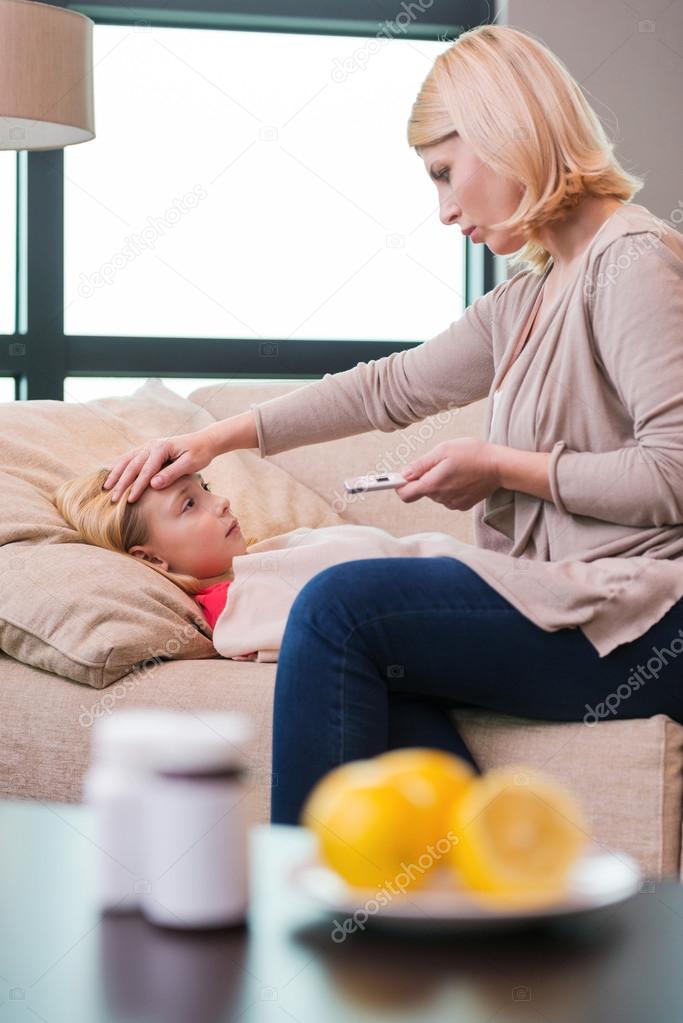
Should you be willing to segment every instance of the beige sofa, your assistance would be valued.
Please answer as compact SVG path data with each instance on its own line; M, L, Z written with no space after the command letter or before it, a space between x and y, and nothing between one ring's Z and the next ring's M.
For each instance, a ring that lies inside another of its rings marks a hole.
M199 714L206 709L237 709L247 711L255 722L257 738L251 750L251 770L260 821L269 819L271 719L276 664L223 660L205 651L198 658L165 660L143 675L124 676L98 689L44 669L38 657L25 655L11 628L11 599L6 597L0 611L3 638L0 655L0 791L5 797L78 802L82 796L82 777L88 763L93 720L98 714L115 712L120 707L147 706L189 709ZM567 783L583 803L596 840L609 850L622 850L634 856L648 877L681 876L681 832L683 727L662 714L645 720L599 722L596 726L535 722L474 710L452 712L466 741L484 768L517 761L533 765ZM484 402L463 409L453 410L390 434L377 431L281 453L266 460L303 485L346 521L377 525L399 536L427 530L447 531L471 543L471 512L451 512L427 498L407 505L390 491L347 498L340 481L362 471L401 467L442 440L458 436L480 436ZM218 420L245 410L250 403L281 394L306 382L264 383L229 381L201 387L188 400ZM20 413L3 405L5 424ZM60 403L41 403L43 414ZM129 446L119 441L111 457ZM3 588L9 586L9 575L4 572Z

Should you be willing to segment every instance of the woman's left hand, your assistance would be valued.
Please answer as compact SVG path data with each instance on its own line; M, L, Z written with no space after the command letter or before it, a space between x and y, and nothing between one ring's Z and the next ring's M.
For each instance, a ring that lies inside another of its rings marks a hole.
M439 443L429 452L402 470L402 475L410 481L394 490L402 500L408 503L426 496L452 510L467 510L488 496L500 486L497 462L494 455L495 445L477 438L466 437Z

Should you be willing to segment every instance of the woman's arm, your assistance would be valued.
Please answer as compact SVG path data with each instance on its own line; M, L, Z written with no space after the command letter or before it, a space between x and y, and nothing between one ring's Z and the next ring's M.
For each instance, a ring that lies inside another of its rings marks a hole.
M616 450L597 452L573 451L564 440L558 440L550 453L548 468L552 497L558 509L569 514L584 515L625 525L651 527L683 523L683 243L675 236L670 247L653 233L651 248L632 259L630 236L620 237L602 253L598 263L621 268L615 279L604 273L604 284L596 289L593 301L592 322L596 360L628 411L633 430L633 443Z
M378 429L389 433L441 411L468 404L488 394L494 373L491 328L494 304L511 281L504 281L466 309L462 317L430 341L336 374L326 373L322 379L262 403L253 403L246 412L221 420L192 434L154 440L124 453L113 466L104 488L112 487L113 501L130 485L129 502L137 499L152 479L155 487L166 487L180 475L203 468L216 456L233 450L257 448L261 458L287 450Z
M208 438L214 453L213 457L228 451L253 448L259 448L259 442L255 414L249 410L220 421L203 428L203 432Z
M610 452L577 452L569 449L564 441L558 441L550 452L531 452L494 444L490 445L500 488L527 493L555 503L562 511L635 526L667 525L683 522L683 266L670 251L653 249L647 256L645 266L623 268L624 281L613 280L597 293L593 324L596 344L608 375L614 383L632 417L636 444ZM608 261L615 264L618 256L612 245L606 254ZM638 275L638 282L628 278L628 271ZM620 239L618 245L631 244L628 238Z

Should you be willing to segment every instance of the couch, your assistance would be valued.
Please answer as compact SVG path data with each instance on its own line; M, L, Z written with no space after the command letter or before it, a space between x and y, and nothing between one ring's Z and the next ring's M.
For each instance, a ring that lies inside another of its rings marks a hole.
M89 403L31 402L0 406L0 428L13 442L0 465L0 499L15 504L15 520L5 521L0 546L3 593L0 597L0 792L11 799L81 801L83 776L89 762L93 720L120 707L165 707L194 711L234 709L249 713L256 729L249 762L258 820L269 820L271 727L275 664L226 660L213 653L208 626L188 616L188 599L175 610L175 587L164 579L163 613L184 614L193 635L180 651L157 660L144 672L127 670L123 651L132 620L119 605L103 614L113 637L105 672L90 649L91 634L84 632L73 650L65 649L62 620L36 626L43 634L37 647L17 618L16 606L29 600L11 566L25 565L27 553L36 559L30 586L36 600L48 562L39 559L76 553L73 535L22 528L22 517L48 517L43 496L57 477L43 474L41 458L56 457L57 475L66 479L74 454L52 450L70 440L92 450L92 466L129 448L133 435L110 425L131 419L125 398ZM632 854L648 878L681 877L681 819L683 772L683 727L663 714L641 720L605 720L595 724L538 722L466 708L451 711L463 736L484 769L513 762L534 765L569 786L583 804L595 840L606 849ZM259 483L262 496L286 484L307 496L297 515L285 516L294 503L280 500L254 528L276 530L344 521L376 525L398 536L429 530L447 532L472 543L472 512L450 511L427 498L407 505L391 491L348 497L341 480L364 471L400 468L442 440L481 433L484 401L461 409L453 409L389 434L376 431L284 452L262 460L251 451L251 468L279 474L272 487ZM140 421L143 434L181 433L246 410L250 404L306 385L306 381L223 381L198 388L186 399L169 397L160 381L151 380L139 391L137 410L144 405L149 418ZM31 413L44 428L56 421L49 445L32 438ZM242 480L241 504L233 503L241 522L250 505L248 488ZM89 581L67 578L70 596ZM94 555L127 563L131 560L100 550ZM96 431L107 423L98 448L87 424ZM142 566L133 565L131 570L157 576Z

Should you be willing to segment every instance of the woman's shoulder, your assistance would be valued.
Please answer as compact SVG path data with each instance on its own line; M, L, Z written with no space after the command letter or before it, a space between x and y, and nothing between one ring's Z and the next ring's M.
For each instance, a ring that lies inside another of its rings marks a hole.
M600 251L613 240L620 237L636 234L652 233L676 244L683 243L683 237L676 225L683 222L683 208L672 210L668 220L663 219L641 204L633 203L623 203L613 213L600 236L597 250Z
M596 301L608 293L614 299L618 294L621 301L626 296L653 299L655 292L660 293L662 282L677 284L683 277L683 235L669 222L658 217L645 207L638 204L624 204L612 216L592 247L586 264L583 281L583 293L591 313Z
M640 204L626 203L616 210L596 239L596 244L592 246L585 274L597 276L606 271L608 265L615 263L617 269L623 269L627 263L638 261L652 253L653 259L643 261L655 267L660 259L683 266L683 235L676 227L676 210L672 211L670 221L662 219ZM683 209L679 209L680 217L678 221L683 220Z

